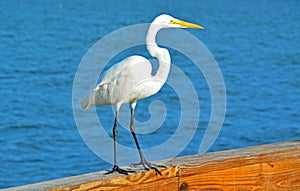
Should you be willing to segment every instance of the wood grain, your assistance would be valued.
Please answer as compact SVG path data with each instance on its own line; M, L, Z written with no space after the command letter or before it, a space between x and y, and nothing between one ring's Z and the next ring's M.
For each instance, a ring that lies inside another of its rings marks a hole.
M156 161L157 164L164 164L169 167L160 169L162 176L156 174L155 171L141 171L128 175L112 174L108 175L104 175L104 171L38 183L14 188L4 189L8 191L31 190L70 191L97 190L168 190L179 190L186 191L190 190L241 191L274 191L272 190L295 191L300 190L300 141L290 141L290 142L271 144L247 148L238 149L192 156L180 157L164 161Z
M72 191L85 190L97 190L95 191L102 190L138 190L142 189L151 190L177 190L178 184L178 179L176 176L177 171L177 167L174 166L166 168L161 168L160 171L162 174L162 176L157 174L154 170L143 172L132 174L113 177L100 180L93 181L81 184L75 185L67 186L60 188L51 189L51 191L63 191L68 190Z
M300 151L299 146L295 147L293 146L288 149L273 151L254 153L251 155L241 156L220 160L216 159L215 161L200 162L186 165L181 165L179 169L179 184L186 184L190 190L226 190L230 191L235 190L289 190L300 190ZM253 149L253 151L261 148L258 147Z

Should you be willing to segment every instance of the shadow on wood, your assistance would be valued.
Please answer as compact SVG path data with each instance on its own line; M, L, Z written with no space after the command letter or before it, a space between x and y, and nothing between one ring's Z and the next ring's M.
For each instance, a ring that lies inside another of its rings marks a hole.
M235 190L300 190L300 141L289 142L265 145L247 148L238 149L191 156L175 158L165 163L168 167L160 169L163 176L156 175L155 171L143 171L127 175L111 174L113 175L103 175L106 171L98 172L39 183L25 186L6 189L7 190L50 190L54 191L77 190L226 190L230 191ZM158 163L164 163L164 161L158 161Z

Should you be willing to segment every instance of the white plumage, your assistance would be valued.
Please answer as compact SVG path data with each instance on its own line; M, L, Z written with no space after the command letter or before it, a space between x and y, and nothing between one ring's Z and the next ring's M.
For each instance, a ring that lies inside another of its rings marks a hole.
M127 171L118 167L116 153L117 131L117 119L120 107L123 103L130 103L131 109L131 119L130 128L138 150L141 160L139 164L148 170L153 169L160 174L155 165L148 163L143 156L134 131L134 111L137 100L156 94L161 88L167 79L170 69L171 60L169 52L167 49L159 47L156 43L155 38L158 31L163 28L194 28L203 29L203 27L198 25L179 20L169 15L164 14L155 18L149 27L146 39L146 44L150 55L158 59L159 66L154 76L151 75L152 71L151 63L145 58L141 56L131 56L111 67L104 76L102 80L83 103L83 109L87 109L93 106L112 105L116 106L116 112L113 130L114 142L114 167L109 173L116 171L125 174L133 171Z

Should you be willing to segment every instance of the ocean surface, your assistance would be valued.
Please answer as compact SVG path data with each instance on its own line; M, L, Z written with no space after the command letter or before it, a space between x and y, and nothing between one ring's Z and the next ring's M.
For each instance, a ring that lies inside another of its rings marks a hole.
M256 0L252 1L157 1L114 1L81 1L59 0L48 1L28 0L13 0L0 2L0 124L0 188L16 186L102 170L111 169L111 164L97 156L85 143L80 135L74 119L72 105L72 95L73 81L80 63L87 51L101 38L121 28L135 24L148 23L161 13L168 13L175 17L205 26L205 30L185 30L202 41L214 57L223 75L226 89L226 112L224 124L216 140L207 152L210 152L299 139L300 135L300 16L300 1L295 0L279 1ZM187 146L180 152L179 156L198 154L199 145L209 121L211 109L210 91L204 77L197 70L184 55L180 54L174 50L170 50L174 66L181 68L195 85L201 107L199 121L196 132ZM165 103L168 111L167 116L157 132L147 135L139 135L142 148L150 148L164 142L175 132L181 113L177 98L167 93L173 90L166 85L157 95L137 103L136 118L140 121L150 120L149 105L152 100L160 100ZM107 133L111 134L113 119L113 112L105 112L111 108L107 106L97 109ZM135 52L150 58L144 46L120 54L114 60L129 56ZM120 126L119 141L134 148L134 142L124 134L131 134ZM105 145L110 153L113 148L111 144ZM167 132L163 130L165 126L171 127Z

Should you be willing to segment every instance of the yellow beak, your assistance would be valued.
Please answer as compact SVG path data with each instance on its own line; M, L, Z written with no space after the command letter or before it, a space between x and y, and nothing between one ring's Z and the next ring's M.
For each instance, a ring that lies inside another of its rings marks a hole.
M175 24L177 24L184 28L193 28L200 29L204 29L204 27L199 25L184 21L178 20L171 20L170 23Z

